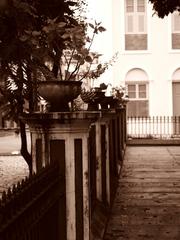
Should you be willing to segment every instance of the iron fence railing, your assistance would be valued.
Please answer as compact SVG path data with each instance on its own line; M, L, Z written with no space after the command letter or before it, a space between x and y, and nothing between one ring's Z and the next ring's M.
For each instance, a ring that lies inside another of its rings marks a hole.
M60 188L61 178L58 167L59 166L53 165L52 166L48 166L40 171L38 174L31 176L20 182L15 186L2 194L2 199L0 199L0 239L5 240L11 240L16 239L21 240L25 240L32 239L30 240L45 239L57 239L59 232L53 219L58 219L59 203L59 199L63 197L64 192L59 191ZM56 237L52 237L55 235L56 233Z
M36 158L37 173L29 177L15 185L6 192L3 192L0 202L0 240L43 240L50 239L55 240L60 239L67 240L69 232L73 234L72 225L74 221L76 232L76 239L85 239L84 230L88 226L92 235L92 239L96 239L102 233L102 229L106 227L106 222L109 215L109 210L113 202L118 184L120 171L123 162L126 143L126 108L120 108L112 111L101 111L101 117L96 120L87 133L89 133L89 147L88 151L89 161L88 170L85 172L87 188L90 200L84 193L84 186L84 170L83 166L84 160L83 156L86 151L83 144L84 140L80 138L74 139L74 162L72 166L74 173L74 193L70 192L71 187L68 187L69 183L66 177L66 172L67 168L66 163L65 140L47 138L50 153L46 158L50 157L51 164L42 169L41 165L42 161L42 138L36 139ZM89 202L89 211L86 207L84 212L84 200ZM74 196L75 204L69 200L69 193L71 193L70 197ZM84 224L87 218L89 218L90 226ZM74 211L74 215L69 215L70 208ZM104 223L97 217L102 216ZM56 151L59 147L60 151Z
M180 138L180 116L153 116L149 117L128 117L127 122L127 133L129 138L144 138L155 139L153 138L162 139L171 139Z

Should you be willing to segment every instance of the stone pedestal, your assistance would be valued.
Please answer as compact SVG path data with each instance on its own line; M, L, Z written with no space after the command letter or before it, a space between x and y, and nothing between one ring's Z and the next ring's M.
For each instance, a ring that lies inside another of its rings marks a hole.
M61 184L64 184L65 196L65 200L61 202L61 209L65 208L66 226L66 237L60 239L75 240L90 240L90 217L89 194L89 165L88 148L89 128L92 122L96 121L99 117L99 112L74 112L72 113L46 113L44 114L36 113L24 116L24 121L29 125L32 138L33 172L37 172L43 167L50 163L59 162L60 166L60 174L65 177Z

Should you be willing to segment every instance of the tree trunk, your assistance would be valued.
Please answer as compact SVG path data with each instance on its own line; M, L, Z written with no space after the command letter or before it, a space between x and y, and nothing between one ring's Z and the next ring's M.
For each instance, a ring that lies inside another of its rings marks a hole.
M57 58L54 62L53 66L53 70L52 71L56 79L58 77L59 65L59 59Z
M62 50L57 49L56 45L55 47L54 45L54 50L56 53L56 55L54 59L53 67L52 71L56 79L58 76L58 75L60 67L60 60L62 56Z
M27 142L26 127L24 121L23 123L21 119L19 119L20 134L21 138L21 154L25 160L29 167L30 176L32 173L32 157L30 153L28 151L27 146ZM20 116L23 114L24 102L23 93L22 95L23 89L23 84L24 80L23 75L22 64L23 63L19 62L17 73L17 74L19 78L18 87L18 94L17 98L18 106L17 113L18 111L18 116Z
M25 123L23 123L20 119L19 122L20 128L21 144L21 154L25 160L28 165L29 169L30 175L32 174L32 155L28 152L27 143L27 139L26 130Z

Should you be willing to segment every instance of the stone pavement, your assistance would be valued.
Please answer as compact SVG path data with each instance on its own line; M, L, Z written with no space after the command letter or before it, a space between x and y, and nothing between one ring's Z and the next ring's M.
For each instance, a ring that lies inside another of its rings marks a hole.
M21 143L20 136L15 134L16 133L10 132L5 133L7 134L2 135L1 131L0 133L0 155L7 155L12 153L13 152L19 152L20 150ZM28 146L29 151L30 149L30 136L31 135L27 134Z
M19 181L29 175L29 172L27 164L21 156L0 156L0 198L1 196L3 191L8 189L8 187L11 187Z
M29 172L28 167L26 163L20 155L15 154L19 154L21 141L20 140L20 136L11 131L0 131L0 198L1 196L3 191L6 190L14 184L23 179L24 177L29 175ZM28 144L30 141L30 137L28 133L27 135L28 139ZM30 149L30 143L29 145L29 151Z
M180 240L180 147L170 147L128 147L126 151L125 161L116 196L111 216L104 239L105 240L176 240Z

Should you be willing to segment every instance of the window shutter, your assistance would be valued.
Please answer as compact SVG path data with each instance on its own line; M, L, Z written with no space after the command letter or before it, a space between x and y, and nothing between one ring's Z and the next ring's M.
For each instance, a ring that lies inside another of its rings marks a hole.
M137 12L145 12L145 0L137 0Z
M129 12L127 13L132 12L130 13L134 12L134 0L126 0L126 12Z
M149 115L148 112L148 101L139 101L139 115L145 117Z
M126 34L145 34L147 30L146 23L146 4L145 0L125 0L125 18Z
M130 117L134 117L138 116L137 113L137 106L136 101L129 101L127 107L127 115Z
M139 100L135 101L129 101L128 106L127 104L128 116L131 117L147 117L149 114L149 104L147 100L143 101L138 101Z
M134 26L134 19L133 15L128 15L126 18L126 33L133 33L134 29L133 24Z
M173 17L173 31L176 32L180 32L180 17L179 13L175 13Z
M145 16L143 15L139 15L138 18L138 32L145 32Z
M126 22L126 33L133 33L134 31L134 16L135 4L135 0L125 0L126 6L126 20L125 18Z

